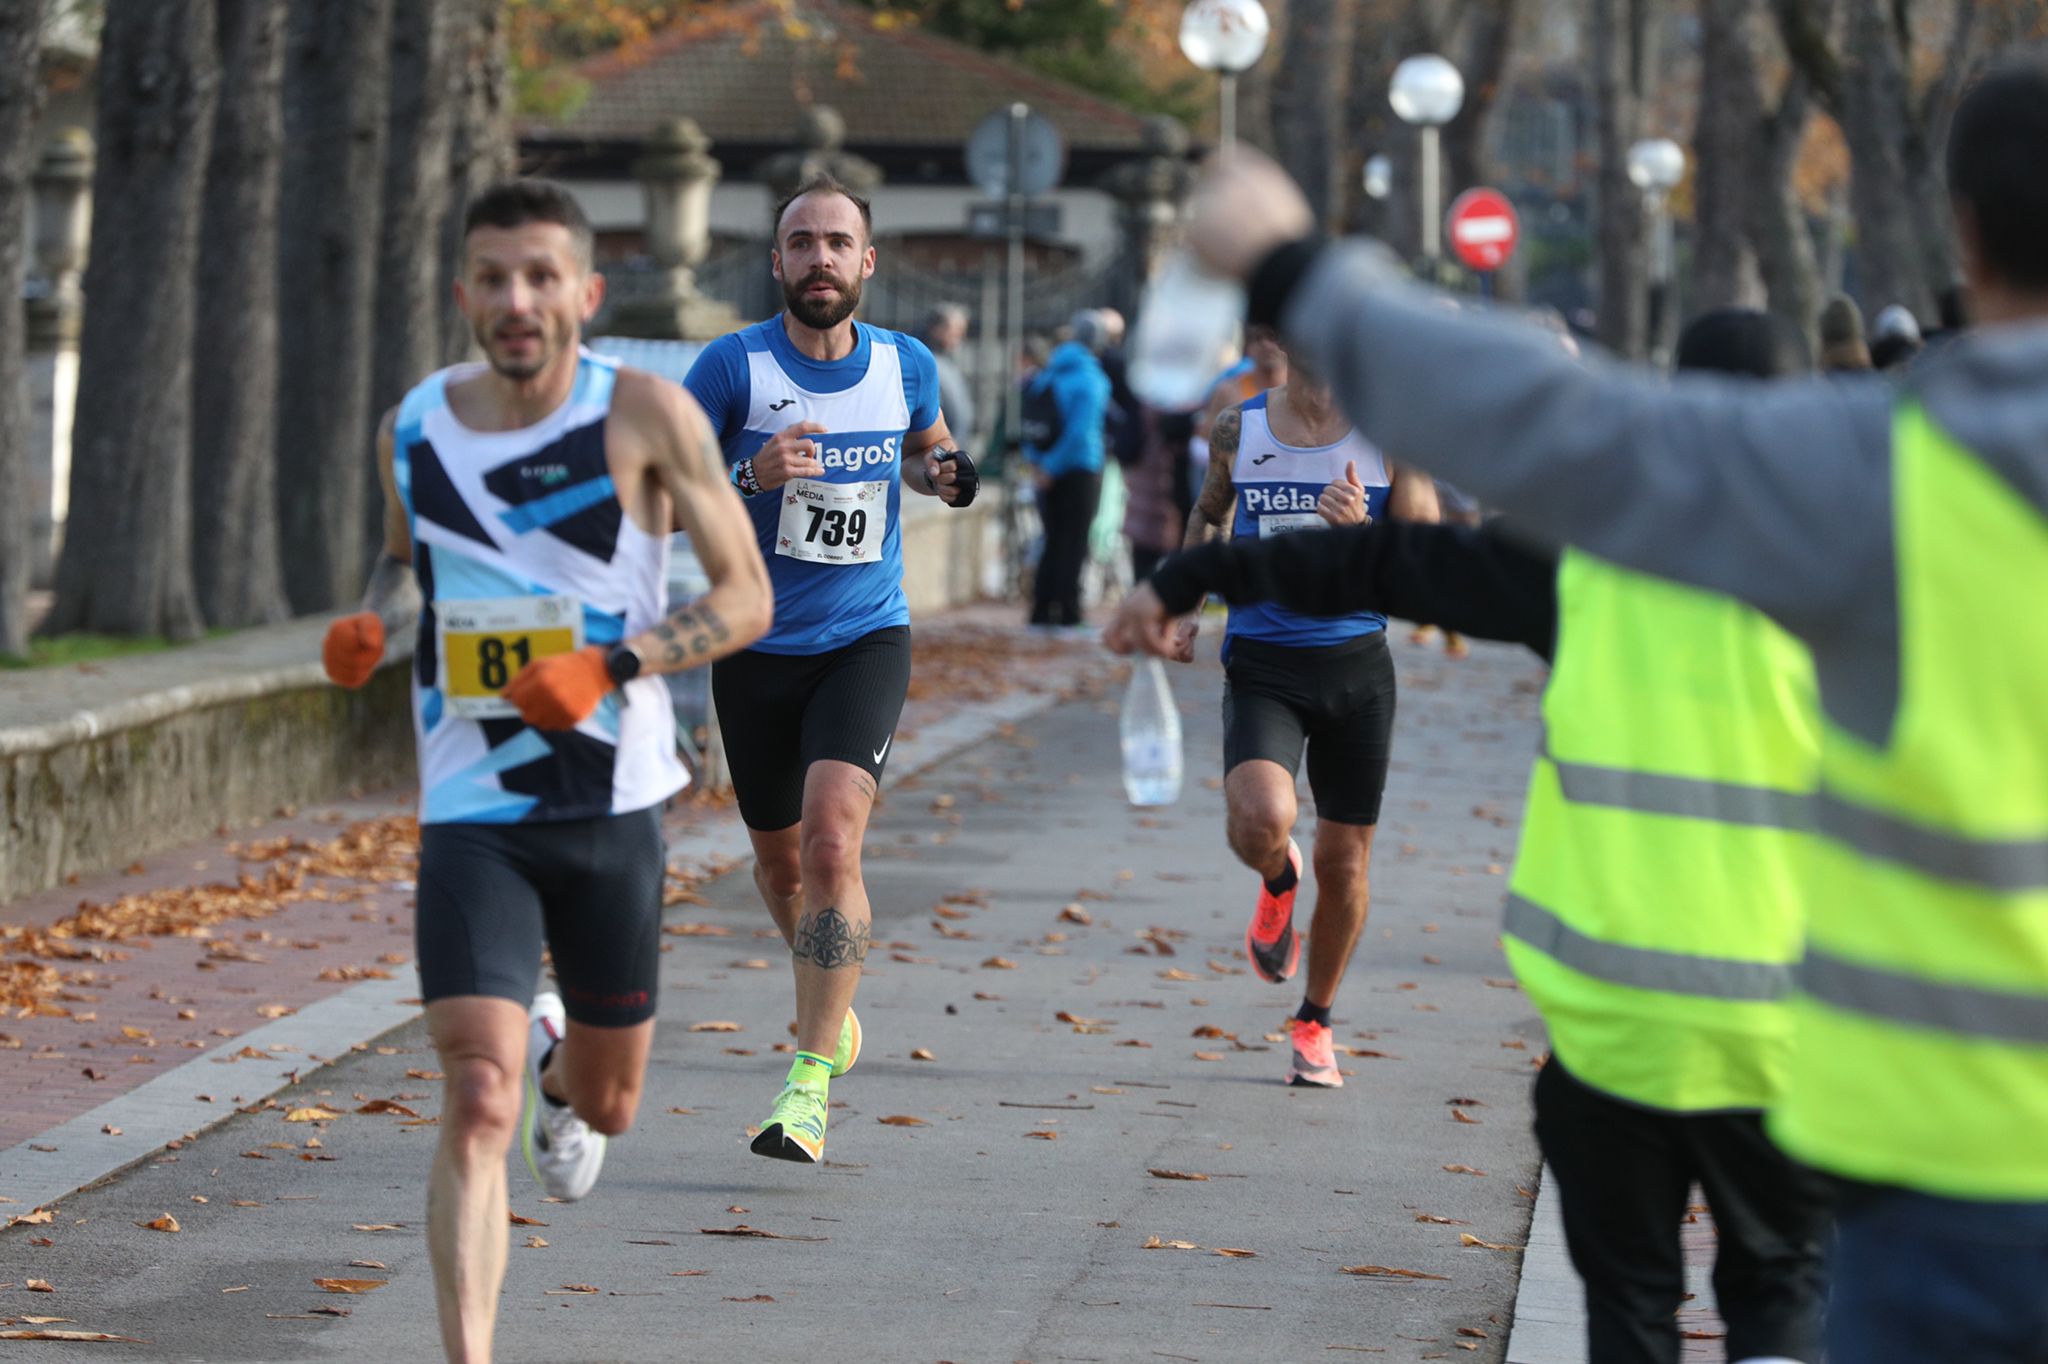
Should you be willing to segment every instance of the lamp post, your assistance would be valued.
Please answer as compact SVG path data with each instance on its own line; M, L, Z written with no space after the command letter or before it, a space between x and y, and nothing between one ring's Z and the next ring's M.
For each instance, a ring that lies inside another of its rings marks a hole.
M1384 201L1391 191L1392 177L1392 159L1382 152L1369 157L1363 168L1363 190L1368 197L1376 201Z
M1179 44L1185 56L1199 69L1217 72L1221 78L1220 154L1227 159L1236 141L1236 77L1256 64L1266 48L1271 23L1259 0L1194 0L1185 9L1179 31Z
M1644 194L1644 204L1652 225L1651 285L1649 315L1649 335L1652 358L1659 363L1666 361L1668 348L1665 343L1674 261L1673 225L1669 209L1669 196L1682 180L1686 170L1685 152L1677 143L1664 137L1637 141L1628 152L1628 172L1631 182Z
M1434 264L1441 255L1441 208L1440 128L1458 115L1464 99L1464 81L1454 64L1438 54L1423 54L1404 59L1395 70L1390 87L1390 104L1399 118L1420 129L1422 144L1422 193L1423 225L1422 241L1424 255Z

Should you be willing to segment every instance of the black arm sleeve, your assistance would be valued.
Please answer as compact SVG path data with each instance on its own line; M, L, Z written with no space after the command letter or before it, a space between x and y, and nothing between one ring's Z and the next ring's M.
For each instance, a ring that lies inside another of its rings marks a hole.
M1170 557L1160 564L1149 581L1172 614L1195 610L1204 595L1213 591L1234 605L1267 600L1304 614L1335 615L1367 610L1432 624L1477 638L1523 644L1548 660L1556 634L1555 557L1504 533L1496 522L1479 527L1382 521L1366 525L1284 535L1268 540L1217 540Z

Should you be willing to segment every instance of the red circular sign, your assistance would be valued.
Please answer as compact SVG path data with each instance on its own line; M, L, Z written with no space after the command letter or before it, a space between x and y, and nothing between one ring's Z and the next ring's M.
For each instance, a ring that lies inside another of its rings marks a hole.
M1519 219L1510 201L1497 191L1480 187L1466 192L1454 202L1449 215L1448 234L1453 250L1462 263L1475 271L1490 272L1499 269L1512 255L1519 239Z

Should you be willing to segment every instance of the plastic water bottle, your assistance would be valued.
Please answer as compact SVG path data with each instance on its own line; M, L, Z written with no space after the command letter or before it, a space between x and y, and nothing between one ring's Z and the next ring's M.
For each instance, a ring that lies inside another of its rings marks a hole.
M1182 732L1177 707L1160 659L1146 658L1135 664L1121 714L1121 741L1125 789L1131 804L1142 807L1169 806L1179 798L1182 780Z
M1178 252L1147 289L1140 309L1129 358L1128 379L1134 392L1152 406L1169 411L1188 411L1203 404L1245 317L1246 296L1242 286L1206 272L1191 255Z

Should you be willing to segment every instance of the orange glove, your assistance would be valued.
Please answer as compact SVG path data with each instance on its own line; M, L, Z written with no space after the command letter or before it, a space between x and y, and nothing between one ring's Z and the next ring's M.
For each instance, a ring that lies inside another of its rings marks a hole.
M526 665L503 690L502 697L517 707L526 723L538 729L569 730L592 714L614 685L606 664L605 646L589 645L577 651L538 659Z
M340 686L351 689L360 688L369 681L383 657L386 643L384 626L378 615L372 612L360 612L338 619L331 624L323 644L323 662L327 675Z

